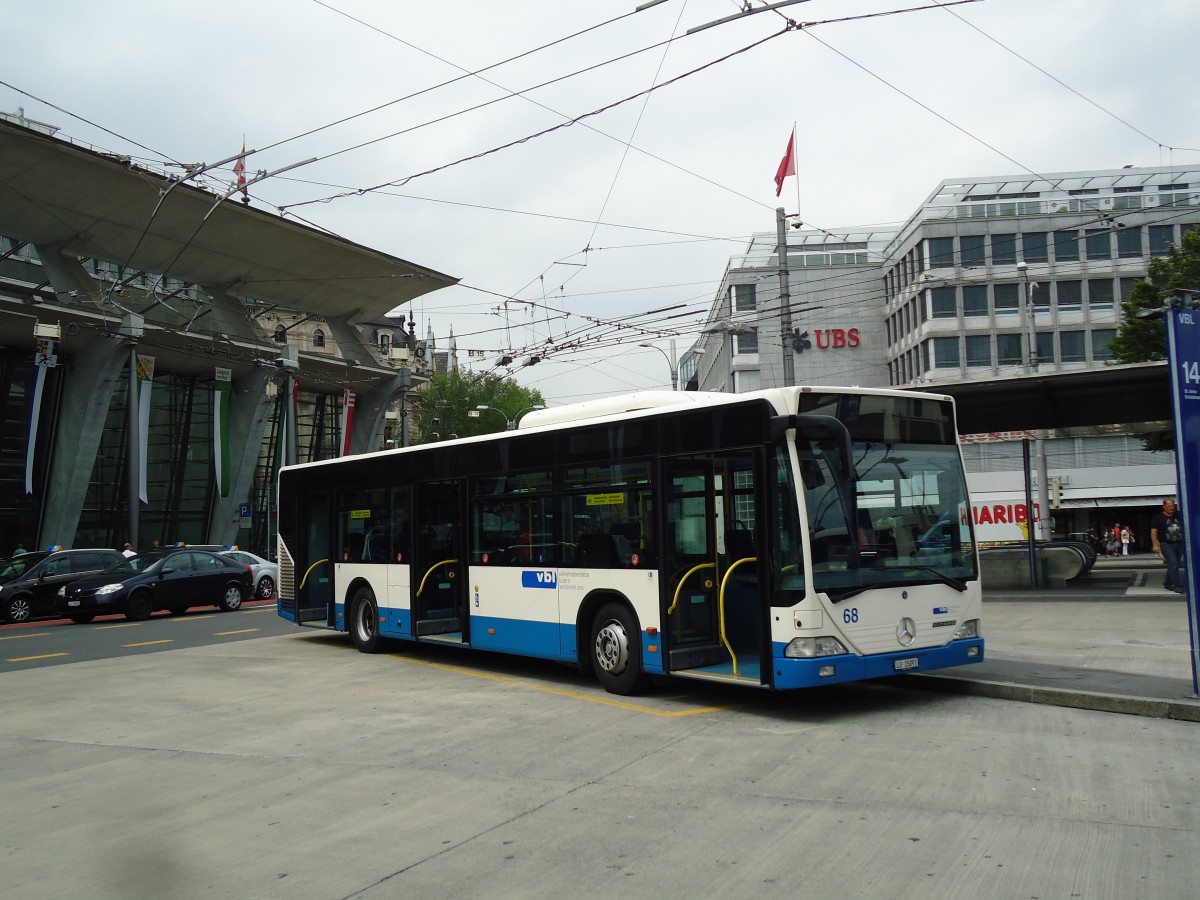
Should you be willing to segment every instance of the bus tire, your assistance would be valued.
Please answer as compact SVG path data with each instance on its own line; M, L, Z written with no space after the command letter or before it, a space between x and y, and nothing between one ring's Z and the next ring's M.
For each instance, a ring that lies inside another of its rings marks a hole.
M350 603L350 623L349 628L353 645L360 653L377 653L383 648L383 640L379 634L379 619L377 603L372 591L368 588L364 587L357 590Z
M601 607L593 622L589 652L593 669L600 684L608 692L623 695L634 695L644 690L650 681L641 666L641 636L636 618L625 604L609 601Z

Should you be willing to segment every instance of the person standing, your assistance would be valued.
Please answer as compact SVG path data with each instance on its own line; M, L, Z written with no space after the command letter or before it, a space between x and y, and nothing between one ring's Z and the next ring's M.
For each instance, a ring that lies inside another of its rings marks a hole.
M131 557L136 556L136 551L133 550L131 543L125 542L121 551L123 556L127 558Z
M1185 590L1182 572L1185 553L1182 523L1177 513L1177 506L1174 498L1166 498L1163 502L1161 511L1152 518L1150 531L1153 552L1163 558L1166 565L1166 573L1164 579L1164 587L1180 594Z
M1128 524L1122 527L1120 534L1121 548L1121 556L1127 556L1130 554L1131 545L1133 538L1132 530Z

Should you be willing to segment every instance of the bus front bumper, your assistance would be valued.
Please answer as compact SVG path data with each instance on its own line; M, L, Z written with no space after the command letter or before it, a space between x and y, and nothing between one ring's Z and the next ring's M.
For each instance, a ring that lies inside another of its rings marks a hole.
M924 648L895 653L860 656L852 654L811 658L788 658L783 655L786 644L774 643L774 688L782 690L887 677L903 674L928 672L934 670L982 662L984 658L984 638L973 638L954 641L942 646Z

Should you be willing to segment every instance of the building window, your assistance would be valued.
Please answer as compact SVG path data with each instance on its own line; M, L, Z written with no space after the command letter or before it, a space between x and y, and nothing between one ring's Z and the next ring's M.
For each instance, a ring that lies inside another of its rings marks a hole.
M325 335L322 329L318 328L313 332L312 339L313 348L324 348L326 344Z
M742 393L759 390L761 386L761 378L759 370L740 370L733 373L734 393Z
M1093 310L1112 310L1114 305L1113 279L1088 279L1088 298L1089 308Z
M938 287L931 290L932 304L932 318L936 319L943 318L957 318L956 287Z
M1059 334L1060 344L1060 355L1062 363L1085 361L1085 357L1084 331L1064 331Z
M1097 362L1111 360L1113 356L1109 346L1110 342L1115 336L1115 329L1096 329L1091 332L1092 344L1092 352L1093 360Z
M1016 365L1022 362L1023 343L1021 334L996 334L997 348L997 358L999 365Z
M930 362L931 368L960 368L959 351L959 337L936 337L932 341L933 358Z
M1017 262L1017 246L1015 234L991 234L992 261L993 265L1011 265Z
M1135 278L1120 278L1120 300L1122 304L1129 300L1133 289L1138 280Z
M1137 258L1142 256L1142 231L1140 227L1127 227L1117 231L1117 252L1119 258Z
M754 354L758 353L758 336L757 329L752 329L745 333L738 334L734 336L734 353L737 355Z
M284 326L278 323L275 327L273 336L274 342L283 344L287 342L287 332Z
M1079 248L1078 233L1074 231L1055 231L1054 236L1054 249L1056 262L1071 261L1079 261Z
M1077 280L1056 281L1057 305L1059 311L1076 311L1082 309L1082 282Z
M1110 260L1112 255L1110 230L1106 229L1087 229L1086 234L1086 256L1089 261Z
M966 363L968 367L991 367L991 340L989 335L968 335L966 339Z
M963 286L963 308L965 316L981 316L986 317L988 313L987 287L983 285Z
M1019 286L1015 283L1002 283L993 285L994 301L994 307L997 316L1019 313L1020 307Z
M1053 336L1053 332L1037 332L1036 337L1037 359L1039 365L1043 364L1050 365L1054 364Z
M377 338L380 349L386 356L391 346L392 334L388 332L379 332Z
M1173 225L1149 225L1149 248L1151 256L1167 256L1171 247L1175 242Z
M1047 235L1044 231L1022 234L1022 256L1024 261L1028 263L1044 263L1048 261L1048 248Z
M752 312L756 310L756 284L745 284L731 286L733 311L736 313L743 312Z
M946 237L944 238L928 238L929 265L931 269L954 266L954 255L953 238Z
M985 235L980 235L960 236L960 258L963 266L982 266L986 265L985 246Z

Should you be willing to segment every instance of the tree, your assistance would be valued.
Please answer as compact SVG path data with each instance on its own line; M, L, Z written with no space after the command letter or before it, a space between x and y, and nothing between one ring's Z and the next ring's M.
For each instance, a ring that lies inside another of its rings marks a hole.
M1162 315L1140 316L1143 312L1163 309L1164 295L1176 290L1200 290L1200 231L1188 230L1183 233L1180 245L1171 247L1167 256L1152 259L1148 268L1148 278L1135 284L1128 299L1122 303L1123 320L1109 346L1114 358L1122 364L1164 360L1167 356L1165 321ZM1174 450L1173 433L1167 431L1147 434L1143 438L1143 445L1148 451Z
M448 438L452 435L467 437L507 430L507 423L532 407L545 406L541 392L525 388L512 380L489 374L465 374L451 372L432 376L426 388L418 395L420 407L416 414L416 431L413 443L425 443ZM467 413L481 405L490 407L479 411L479 417L470 417Z
M1168 256L1155 258L1150 261L1148 279L1135 283L1128 299L1122 303L1123 320L1109 346L1114 358L1122 364L1164 360L1167 354L1164 320L1162 316L1138 317L1140 312L1161 309L1164 305L1164 294L1179 289L1200 290L1200 231L1190 230L1184 232L1180 246L1171 246Z

